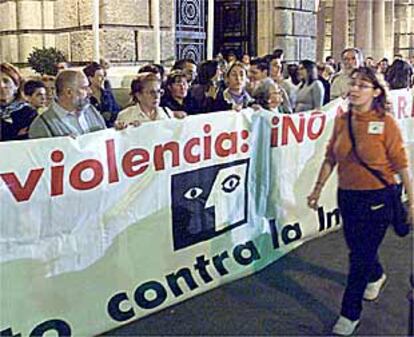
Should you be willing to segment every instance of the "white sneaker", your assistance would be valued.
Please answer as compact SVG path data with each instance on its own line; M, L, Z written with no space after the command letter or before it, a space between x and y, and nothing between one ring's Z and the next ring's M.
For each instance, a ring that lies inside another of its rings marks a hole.
M332 333L336 335L344 336L348 336L352 335L355 331L359 324L360 320L352 321L347 318L343 316L340 316L333 328Z
M381 290L382 290L387 278L385 273L383 273L380 279L374 282L368 283L363 295L364 300L371 301L372 301L376 300L379 296Z

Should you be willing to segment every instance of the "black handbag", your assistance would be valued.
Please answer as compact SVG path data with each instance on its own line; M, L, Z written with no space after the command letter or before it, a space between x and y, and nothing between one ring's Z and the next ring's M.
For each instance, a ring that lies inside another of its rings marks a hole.
M353 111L349 110L348 117L348 130L352 145L352 150L359 164L362 166L378 179L390 192L390 199L392 207L392 224L395 232L398 236L403 237L407 236L409 234L411 226L408 222L408 213L407 206L402 200L402 185L397 185L389 184L384 178L381 172L372 168L361 159L358 154L356 148L356 143L352 128L352 112Z

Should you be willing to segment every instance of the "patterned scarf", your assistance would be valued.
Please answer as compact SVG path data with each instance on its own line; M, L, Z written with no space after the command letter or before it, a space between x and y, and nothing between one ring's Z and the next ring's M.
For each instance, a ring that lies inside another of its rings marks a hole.
M5 122L9 123L13 122L11 120L11 114L15 111L19 110L24 107L28 105L28 103L21 100L16 100L11 103L7 105L0 105L0 119Z

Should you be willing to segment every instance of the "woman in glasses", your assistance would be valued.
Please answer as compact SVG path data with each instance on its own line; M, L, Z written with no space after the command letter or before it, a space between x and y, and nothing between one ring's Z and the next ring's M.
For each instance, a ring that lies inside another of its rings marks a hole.
M272 79L268 78L261 81L259 85L256 88L253 93L253 97L255 100L253 106L254 107L257 103L261 108L269 110L275 113L290 113L284 110L282 105L283 101L283 97L282 94L281 89L278 84L272 80Z
M181 70L173 70L167 77L165 84L165 92L161 100L161 107L167 107L173 111L177 112L188 113L188 104L187 100L189 85L187 79L187 75Z
M131 125L137 126L142 123L160 120L164 120L174 118L173 112L168 107L160 107L161 97L165 91L161 87L161 82L158 76L152 73L140 73L131 83L131 94L134 105L131 106L121 111L118 116L114 126L118 129L121 129Z
M322 164L314 189L308 197L308 206L318 210L318 202L322 188L336 165L338 165L338 204L342 217L345 240L350 251L349 258L349 273L339 318L333 328L333 334L346 336L353 334L359 323L363 300L372 301L377 299L386 280L386 276L378 259L378 250L393 216L393 186L385 187L385 185L396 185L395 174L399 175L408 197L408 222L413 225L414 207L413 184L410 174L407 156L399 126L388 110L385 88L371 68L361 67L352 71L349 86L349 108L347 112L337 115L332 136L328 145L325 159ZM375 169L384 182L371 172L369 168Z

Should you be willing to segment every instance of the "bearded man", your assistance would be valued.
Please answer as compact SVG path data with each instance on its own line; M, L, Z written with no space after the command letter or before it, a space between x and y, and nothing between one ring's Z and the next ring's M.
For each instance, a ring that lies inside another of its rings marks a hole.
M68 69L60 72L57 77L55 82L56 90L56 100L52 102L47 110L36 118L31 125L29 131L29 138L40 138L62 136L70 136L74 137L91 132L106 129L105 122L101 115L89 102L91 91L87 77L80 71Z

